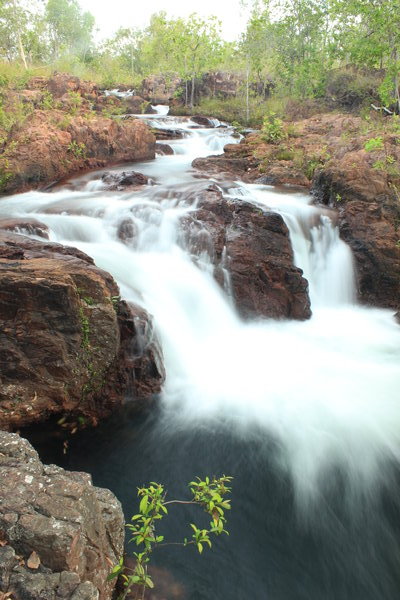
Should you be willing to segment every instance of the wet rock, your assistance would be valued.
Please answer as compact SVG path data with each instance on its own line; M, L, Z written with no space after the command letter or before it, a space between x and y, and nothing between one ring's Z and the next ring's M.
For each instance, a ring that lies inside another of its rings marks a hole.
M40 242L15 234L0 232L0 322L1 326L0 349L0 428L14 429L43 421L53 414L80 416L88 423L95 423L122 403L127 396L132 398L141 406L145 392L149 395L159 391L164 377L162 362L155 349L157 342L152 330L151 318L138 307L128 307L119 297L119 290L111 276L94 265L91 259L78 250L51 243ZM138 381L140 376L148 377L147 381ZM147 318L149 322L146 330L143 324ZM149 337L145 339L144 328Z
M175 154L173 149L170 145L162 143L157 142L155 148L156 153L162 155L171 155Z
M49 235L48 228L45 224L33 218L25 218L23 219L0 219L0 229L9 231L17 233L21 233L30 235L34 235L48 240Z
M396 193L387 186L385 179L373 170L365 166L361 160L356 160L353 154L352 163L340 164L333 163L316 175L314 182L314 192L317 200L338 209L338 221L341 237L349 244L355 257L359 300L363 303L398 310L400 303L400 255L398 225L400 221L400 205Z
M0 490L0 528L3 540L0 549L0 591L22 600L109 600L115 583L106 581L111 565L118 561L123 549L124 529L124 519L120 503L110 491L94 487L88 474L67 471L55 466L46 466L41 463L36 452L27 441L15 434L0 432L0 475L2 482ZM34 568L29 568L31 552L35 552L39 559Z
M221 286L231 293L239 313L246 318L255 318L260 317L306 319L311 315L307 281L302 276L302 271L293 265L293 257L288 230L281 215L241 200L225 200L219 190L210 188L202 193L198 201L198 209L186 216L182 223L184 239L183 243L189 247L196 257L207 251L215 267L214 276ZM223 272L229 273L228 281Z
M119 239L130 246L134 246L134 243L137 238L138 234L138 229L136 223L130 218L126 218L118 225L117 235Z
M133 171L115 172L111 172L103 174L102 179L103 183L107 184L107 189L111 191L115 190L118 191L128 188L144 185L147 185L151 181L149 177L141 173L131 170Z
M159 128L153 127L152 130L158 140L164 140L181 139L187 137L189 134L181 129L171 129Z
M191 116L191 120L196 123L202 126L207 128L211 128L215 126L214 124L214 120L202 115L193 115L195 116Z

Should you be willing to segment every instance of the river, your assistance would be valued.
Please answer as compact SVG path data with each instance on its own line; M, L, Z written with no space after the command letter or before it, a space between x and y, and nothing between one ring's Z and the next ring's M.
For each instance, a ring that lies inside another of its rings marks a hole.
M221 153L224 145L236 141L228 127L199 128L187 118L168 117L160 107L160 114L146 118L157 128L183 129L186 137L168 142L175 154L130 166L155 181L135 192L105 192L101 171L77 178L47 193L34 191L2 199L0 216L34 217L48 225L51 240L78 247L94 258L97 265L112 273L120 286L122 297L140 303L153 315L164 353L167 378L160 400L150 414L139 418L127 408L104 425L71 441L68 455L56 458L69 468L92 472L95 484L112 489L123 503L127 520L136 509L136 487L151 480L164 482L171 498L185 496L185 484L197 475L233 475L232 510L228 517L229 537L218 538L211 551L199 556L190 548L158 551L154 563L170 572L178 585L167 597L194 600L397 600L400 596L400 417L399 400L400 366L400 331L391 311L361 307L356 302L354 267L351 250L340 240L333 212L310 205L311 199L305 192L224 181L224 195L271 207L282 214L289 228L296 262L309 281L313 315L307 322L262 320L245 323L239 318L229 294L229 269L227 265L224 292L213 282L211 261L206 251L194 263L179 234L179 219L194 208L192 193L204 186L190 167L193 158ZM171 513L162 528L173 541L190 534L187 524L196 518L188 506ZM134 220L136 235L132 245L121 243L116 232L126 217ZM127 164L113 170L128 170Z

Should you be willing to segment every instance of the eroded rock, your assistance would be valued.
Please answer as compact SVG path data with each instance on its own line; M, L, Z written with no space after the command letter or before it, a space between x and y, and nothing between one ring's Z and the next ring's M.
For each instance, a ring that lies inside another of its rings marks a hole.
M231 293L239 313L246 318L255 318L260 317L306 319L311 316L308 283L302 276L302 271L293 265L293 255L287 227L280 215L242 200L226 200L219 190L210 186L209 190L204 191L198 200L197 209L185 217L182 224L184 239L183 243L189 247L194 255L198 256L205 252L209 255L215 267L214 276L221 286ZM228 282L225 273L229 274Z
M0 232L0 318L1 327L0 348L0 428L14 429L42 421L54 414L80 415L90 423L95 423L122 403L126 396L133 397L140 406L144 395L159 392L164 378L161 351L156 352L157 341L153 333L150 317L141 308L121 302L118 288L111 276L95 266L90 258L78 250L51 243L41 242L10 233ZM148 377L148 381L139 381L140 377Z
M151 180L149 177L141 173L131 170L132 171L116 172L111 172L103 174L102 179L103 183L107 184L107 189L111 191L117 191L138 186L150 184Z
M41 463L36 452L27 441L17 435L0 431L0 525L2 544L0 548L0 591L20 600L109 600L115 583L106 581L111 565L117 562L122 553L124 534L124 518L120 504L111 491L94 487L88 474L67 471L55 466L46 466ZM33 552L39 557L33 568L29 568L29 559Z

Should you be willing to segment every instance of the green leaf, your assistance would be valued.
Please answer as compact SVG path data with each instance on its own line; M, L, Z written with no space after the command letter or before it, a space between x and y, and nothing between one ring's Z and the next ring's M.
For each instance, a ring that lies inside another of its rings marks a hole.
M146 514L148 505L148 495L145 495L140 502L139 508L141 513L144 514Z
M203 550L203 547L201 543L199 542L198 541L197 545L199 553L201 554Z

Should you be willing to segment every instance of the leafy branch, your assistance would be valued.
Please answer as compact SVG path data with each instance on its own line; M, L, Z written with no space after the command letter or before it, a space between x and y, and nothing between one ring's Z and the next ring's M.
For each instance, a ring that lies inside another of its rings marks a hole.
M210 536L224 533L229 535L225 528L225 511L230 509L230 501L225 496L231 492L229 485L233 477L224 476L211 479L207 477L203 480L198 478L188 484L192 497L188 500L166 500L166 492L163 485L155 482L150 482L149 486L138 488L139 506L139 512L132 517L131 522L126 525L132 536L129 541L135 543L137 547L141 546L141 551L132 553L135 559L135 565L133 569L126 567L123 557L113 569L107 579L110 580L120 576L125 588L118 600L124 600L131 592L136 590L136 598L144 598L145 588L154 588L154 583L148 572L148 565L153 551L159 547L174 545L186 546L195 545L197 551L201 554L205 545L211 548L212 544ZM200 528L195 523L190 523L193 532L190 538L186 538L181 542L164 542L164 536L156 534L156 525L168 512L167 505L196 505L203 509L211 518L209 528Z

